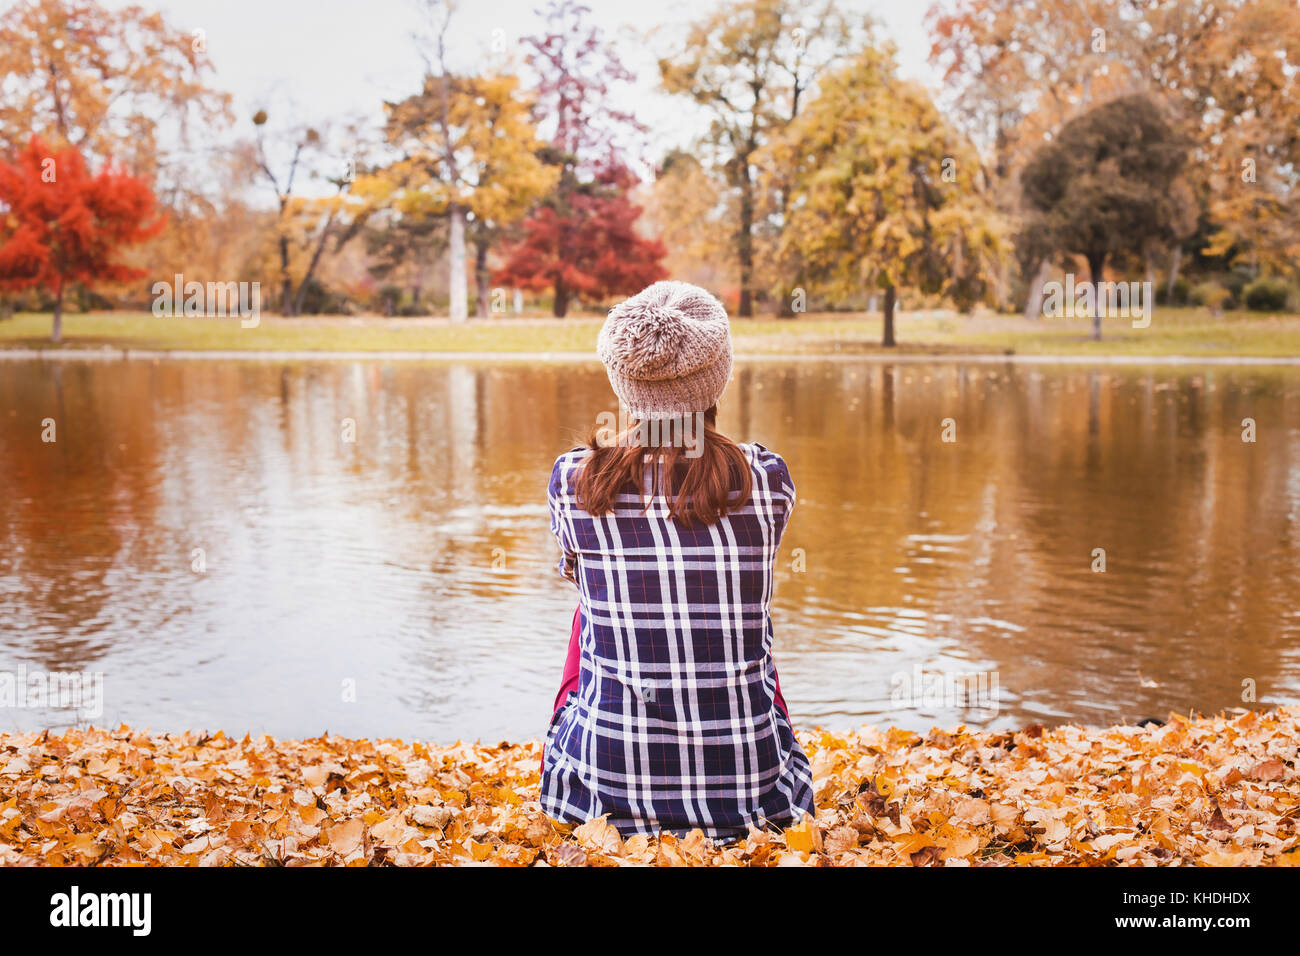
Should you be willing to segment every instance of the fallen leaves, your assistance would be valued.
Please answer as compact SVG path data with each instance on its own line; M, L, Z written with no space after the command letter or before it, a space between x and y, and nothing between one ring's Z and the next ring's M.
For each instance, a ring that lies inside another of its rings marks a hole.
M1279 759L1272 759L1261 763L1252 768L1249 775L1252 780L1264 782L1269 782L1281 779L1285 776L1287 769L1286 765Z
M342 822L321 832L323 841L336 853L345 860L349 857L362 851L366 832L363 820L353 818Z
M1300 861L1299 707L1192 720L1174 715L1163 725L1098 729L1032 727L1016 733L936 730L925 736L897 729L799 733L814 770L817 813L782 831L757 829L733 845L717 845L701 833L624 836L602 817L574 827L549 820L537 804L540 744L435 747L395 740L228 738L221 733L147 734L128 729L0 735L0 865L290 865L708 866L901 865L926 866L1055 865L1297 865Z
M573 832L574 838L584 847L609 856L618 856L623 852L624 846L623 841L615 828L609 825L605 817L599 817L579 826Z

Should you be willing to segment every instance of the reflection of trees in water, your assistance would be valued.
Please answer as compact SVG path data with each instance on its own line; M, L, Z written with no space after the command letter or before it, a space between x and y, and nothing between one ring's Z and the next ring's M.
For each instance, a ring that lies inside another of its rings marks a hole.
M949 639L964 658L1002 661L1005 682L1043 698L1101 708L1108 688L1141 672L1165 676L1155 694L1124 686L1126 698L1147 695L1156 713L1169 706L1227 707L1247 667L1279 685L1288 588L1294 583L1300 539L1285 507L1292 457L1278 448L1252 459L1239 434L1241 383L1230 374L1215 392L1205 391L1203 373L1039 369L1030 367L864 366L857 366L859 390L878 399L853 412L821 393L798 397L803 414L817 415L818 442L795 439L801 455L788 455L802 501L787 543L808 550L808 574L783 577L777 602L797 618L801 609L835 607L852 616L875 607L873 624L888 628L890 609L953 615L954 621L928 629ZM1286 422L1286 404L1296 404L1295 386L1267 400L1256 394L1252 406L1259 419ZM1091 548L1106 547L1109 570L1104 576L1090 571ZM958 442L939 442L939 423L948 416L957 422ZM751 413L761 422L782 412L759 397ZM1023 631L967 624L982 617L1011 622ZM1228 633L1242 638L1228 651L1221 644ZM960 543L928 538L955 535ZM1263 567L1266 552L1278 566Z
M161 460L159 419L153 397L157 371L138 367L135 375L123 376L118 367L93 362L24 362L8 362L0 381L0 573L11 579L1 619L6 636L39 666L54 668L97 659L110 639L102 633L118 615L112 612L114 579L157 548L149 533L158 504L156 473ZM57 441L43 443L41 421L55 418Z
M1296 376L1237 369L1103 369L840 361L741 363L720 406L723 431L761 441L787 457L801 499L784 546L778 595L782 647L806 653L860 645L868 668L873 644L906 644L920 633L964 660L996 661L1004 688L1044 704L1101 716L1108 698L1157 716L1170 706L1215 709L1233 704L1242 676L1255 678L1263 700L1297 684L1289 649L1298 631L1290 596L1300 591L1299 389ZM553 546L545 514L545 483L555 456L580 442L599 413L618 411L602 368L586 364L248 363L23 363L8 366L0 384L0 573L10 579L4 607L8 638L51 668L85 664L119 641L150 641L153 627L218 630L257 616L239 601L254 567L273 570L277 583L261 596L284 621L311 610L298 586L343 602L374 601L376 616L416 607L410 626L432 635L493 620L495 602L507 596L553 610ZM190 548L218 540L225 571L205 581L189 571ZM830 675L825 680L841 695L879 675ZM57 417L59 444L41 444L39 421ZM1259 422L1258 444L1239 440L1244 416ZM1090 572L1092 548L1107 548L1107 574ZM807 552L807 573L787 573L795 546ZM340 441L343 418L357 421L356 445ZM955 419L958 442L940 442L941 421ZM1163 685L1150 691L1137 687L1138 670ZM32 620L44 625L32 634L13 633Z

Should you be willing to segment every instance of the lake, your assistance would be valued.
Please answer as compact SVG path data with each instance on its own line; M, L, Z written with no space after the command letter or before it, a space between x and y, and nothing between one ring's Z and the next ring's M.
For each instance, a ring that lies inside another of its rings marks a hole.
M542 735L559 679L576 592L557 575L544 497L551 464L615 401L598 364L537 361L455 364L396 361L133 361L0 361L0 672L102 674L102 713L63 709L29 698L0 708L0 731L123 722L160 731L201 728L297 737L321 733L491 742ZM1262 366L1105 366L771 359L740 362L723 402L719 426L739 440L758 440L787 458L800 497L784 542L772 613L781 683L797 725L846 728L869 722L907 727L1106 723L1239 706L1251 688L1260 705L1300 702L1300 369ZM977 700L948 692L967 675L982 675L992 695ZM1253 419L1256 441L1243 440L1243 419Z

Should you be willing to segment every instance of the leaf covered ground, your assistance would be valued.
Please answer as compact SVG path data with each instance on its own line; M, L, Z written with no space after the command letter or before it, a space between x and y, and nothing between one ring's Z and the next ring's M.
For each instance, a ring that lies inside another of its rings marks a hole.
M622 838L601 819L574 828L549 821L538 805L539 743L438 747L395 740L232 738L219 733L148 734L127 728L0 735L0 865L68 865L726 865L1247 865L1300 863L1299 707L1194 719L1173 716L1162 726L1031 729L1014 733L861 729L858 733L800 732L817 780L817 817L782 832L756 831L730 847L715 845L700 835Z

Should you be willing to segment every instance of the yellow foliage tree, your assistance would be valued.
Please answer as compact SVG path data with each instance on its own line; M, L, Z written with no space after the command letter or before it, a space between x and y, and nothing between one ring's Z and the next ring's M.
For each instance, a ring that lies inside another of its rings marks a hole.
M559 170L544 163L538 154L543 148L529 117L529 102L520 95L518 78L508 74L459 76L445 74L426 76L422 92L387 106L386 139L402 156L356 184L356 190L398 216L444 216L449 217L452 270L460 263L462 282L466 223L476 250L475 269L479 315L486 315L489 292L488 254L504 228L519 220L556 182ZM452 319L464 318L465 303L456 301L457 275L453 274Z
M760 157L764 167L790 177L791 185L779 251L799 280L817 284L829 296L848 297L865 289L878 288L883 292L883 345L894 346L894 309L900 289L946 294L965 309L983 297L1005 249L1004 233L992 203L985 172L972 145L945 122L921 86L897 79L891 52L868 48L851 64L826 78L820 95Z
M755 174L755 156L799 113L821 74L846 58L850 50L870 36L870 20L841 14L832 0L804 6L789 0L742 0L722 6L692 26L687 40L676 54L659 62L663 86L668 92L688 97L709 112L712 123L703 145L735 194L732 234L740 289L738 315L752 317L755 265L759 253L757 227L764 205ZM782 193L784 183L769 177L768 186Z
M174 134L183 134L190 124L214 122L228 117L228 97L203 85L203 74L211 69L202 32L189 33L173 28L160 15L132 5L114 11L90 0L20 0L0 16L0 141L9 150L23 146L34 133L55 148L65 145L77 147L91 162L113 158L133 174L153 181L159 168L165 164Z
M722 278L736 275L737 263L733 238L735 217L734 199L716 177L689 153L674 151L661 164L646 201L646 224L649 231L661 239L668 251L665 265L672 276L709 288L727 287Z

